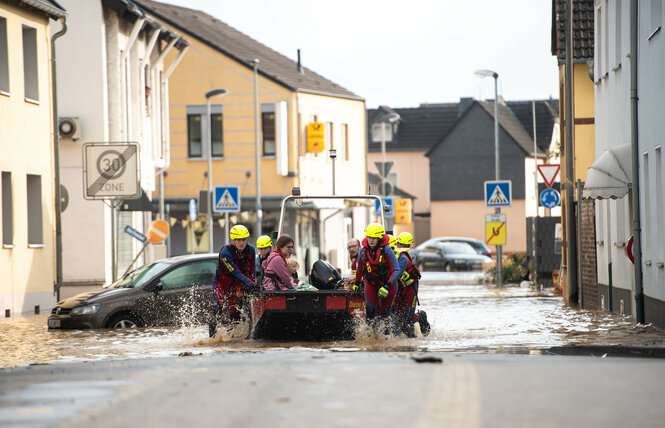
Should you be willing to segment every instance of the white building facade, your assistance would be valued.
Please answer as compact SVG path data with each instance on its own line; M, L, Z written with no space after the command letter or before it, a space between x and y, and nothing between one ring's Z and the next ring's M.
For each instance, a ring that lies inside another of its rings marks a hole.
M145 211L118 211L119 200L94 200L84 197L84 143L137 142L139 147L138 177L145 196L150 197L156 186L155 177L160 170L169 167L168 78L187 48L187 43L176 33L165 28L130 0L63 0L63 5L69 12L67 33L58 46L57 74L58 78L58 115L61 122L68 118L74 125L77 132L60 133L60 163L61 181L69 196L69 204L62 214L63 279L62 298L86 288L107 284L124 272L141 248L141 243L123 232L126 225L145 233L152 215ZM166 55L173 50L180 52L174 59L165 64Z
M637 112L638 140L631 143L631 61L630 48L631 38L630 1L611 0L605 1L597 0L595 12L595 50L594 71L596 106L596 159L608 149L616 150L622 146L637 144L639 156L639 195L635 195L631 189L624 198L596 200L596 231L599 295L605 298L604 308L636 317L640 309L635 306L635 269L625 250L633 233L633 218L632 197L639 197L641 235L642 286L644 295L644 321L665 328L665 216L665 188L663 184L665 129L665 83L662 78L662 71L665 67L665 35L662 30L664 20L662 0L639 2L637 29L638 46L637 57ZM627 173L632 178L632 169Z

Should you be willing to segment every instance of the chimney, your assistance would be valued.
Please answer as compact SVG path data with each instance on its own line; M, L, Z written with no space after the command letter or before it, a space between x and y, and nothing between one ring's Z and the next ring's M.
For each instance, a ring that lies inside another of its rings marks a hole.
M301 53L299 47L297 50L297 68L298 72L302 74L303 72L301 62Z
M461 117L474 101L475 100L471 97L461 97L458 105L458 109L457 114L458 118Z

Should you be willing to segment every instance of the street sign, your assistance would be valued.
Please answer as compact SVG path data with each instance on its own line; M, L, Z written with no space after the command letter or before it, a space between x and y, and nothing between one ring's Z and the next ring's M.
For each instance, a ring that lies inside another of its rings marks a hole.
M310 152L322 152L325 148L325 124L317 122L307 123L307 150Z
M165 220L159 219L154 221L153 221L148 230L147 235L147 240L153 244L157 244L163 242L167 237L169 232L169 228L168 224Z
M549 188L541 192L539 200L541 205L545 207L550 209L554 208L559 205L561 200L560 193L554 189Z
M92 200L101 199L135 199L141 196L141 188L139 184L139 144L134 142L124 143L87 143L83 145L84 163L83 173L84 177L84 198Z
M507 207L511 206L512 188L512 184L511 180L501 180L497 181L484 181L484 190L486 207Z
M391 218L395 216L393 198L381 198L383 202L385 208L384 213L384 218ZM375 199L375 216L380 217L381 215L380 211L381 207L379 201Z
M196 200L192 199L190 199L189 206L189 212L190 220L193 221L195 220L197 213L197 209Z
M135 238L141 242L144 243L147 239L147 237L138 231L134 229L130 226L126 225L124 229L124 232Z
M238 186L215 186L214 191L214 197L213 206L214 212L240 212L240 195Z
M395 200L395 222L403 224L408 223L412 223L412 200L409 198L400 198Z
M543 164L543 165L537 165L538 171L546 183L547 187L551 187L556 177L560 170L560 164Z
M506 213L501 213L499 214L486 214L485 221L486 225L485 226L486 230L485 237L487 245L506 245Z
M376 167L379 172L380 177L387 177L390 170L394 164L394 162L392 161L388 161L384 163L382 162L375 162Z

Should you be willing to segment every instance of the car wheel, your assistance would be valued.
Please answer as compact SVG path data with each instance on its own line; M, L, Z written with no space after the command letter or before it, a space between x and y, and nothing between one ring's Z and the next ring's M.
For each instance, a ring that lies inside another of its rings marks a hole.
M112 317L108 324L108 328L133 328L142 326L142 321L136 316L129 313L122 313L116 315Z
M444 271L448 272L452 272L453 270L453 268L451 263L446 263L444 266Z

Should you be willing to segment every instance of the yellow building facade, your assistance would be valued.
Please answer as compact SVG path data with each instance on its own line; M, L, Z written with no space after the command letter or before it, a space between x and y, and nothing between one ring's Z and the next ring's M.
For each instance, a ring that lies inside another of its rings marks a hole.
M295 187L300 187L302 194L333 194L333 168L335 172L335 193L356 195L367 193L366 164L365 103L363 99L202 12L144 0L137 2L161 20L163 24L186 36L190 42L189 50L169 79L170 163L164 179L164 198L171 224L170 255L218 250L225 242L227 226L223 213L213 216L214 248L209 248L206 211L201 205L200 192L207 190L208 152L212 150L212 186L237 186L240 194L240 213L229 212L229 225L242 223L250 229L252 243L257 237L256 194L260 187L263 220L261 224L261 233L268 234L278 229L280 201ZM322 244L314 236L324 234L314 222L301 231L311 213L291 222L288 232L294 234L302 254L310 250L314 260ZM325 143L321 151L308 151L307 126L311 123L323 124ZM208 124L206 93L223 88L225 93L210 97L211 128ZM187 207L192 198L197 202L198 212L194 222L190 218ZM344 236L340 235L338 243L325 242L328 250L338 246L340 255L345 247ZM257 138L260 186L256 186ZM210 128L212 149L206 144ZM351 228L362 230L364 220ZM336 158L331 158L329 149L336 149ZM204 35L218 34L210 39ZM258 117L258 136L255 125Z
M49 309L55 302L54 283L56 279L55 223L55 196L51 67L50 60L51 47L50 20L64 17L65 11L45 4L43 9L27 2L0 2L0 158L1 188L0 232L2 237L0 253L0 307L5 317L33 313Z

